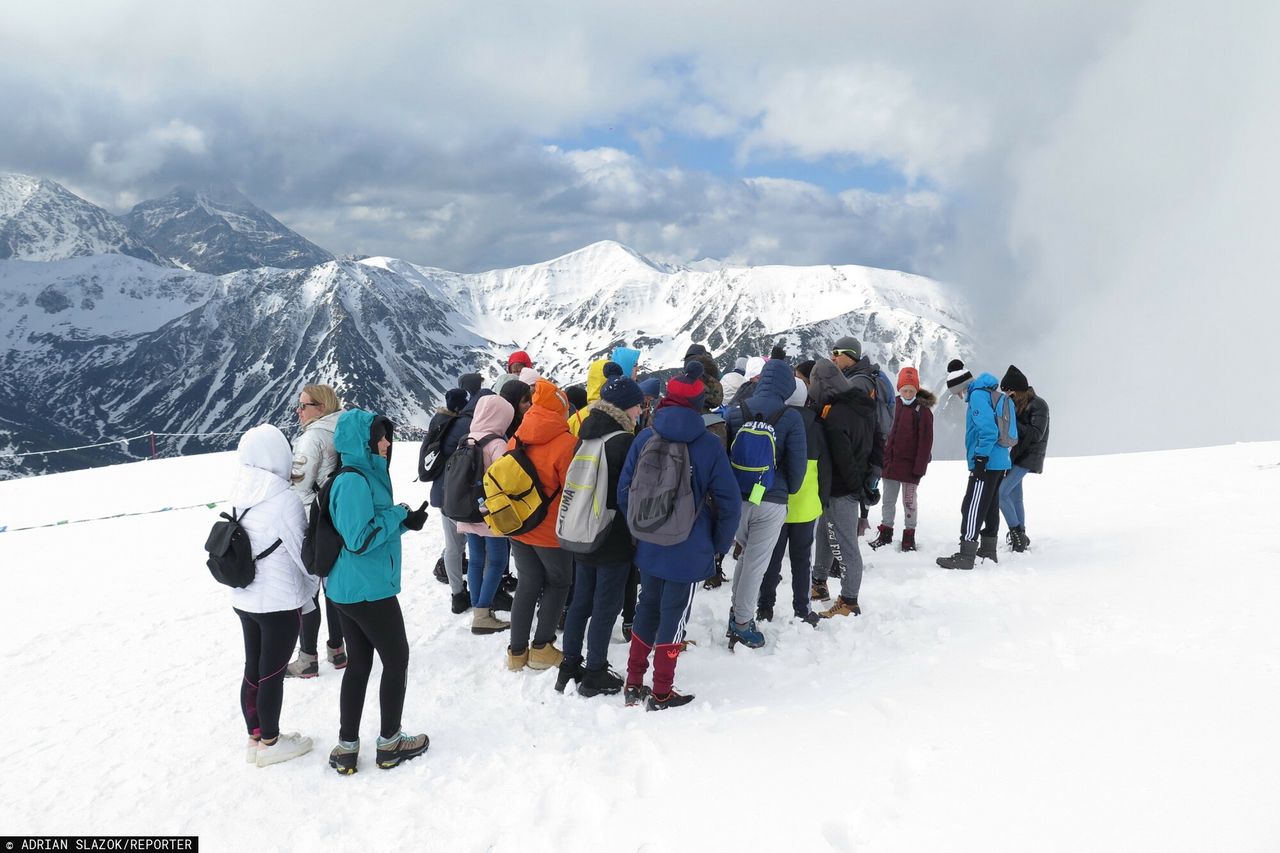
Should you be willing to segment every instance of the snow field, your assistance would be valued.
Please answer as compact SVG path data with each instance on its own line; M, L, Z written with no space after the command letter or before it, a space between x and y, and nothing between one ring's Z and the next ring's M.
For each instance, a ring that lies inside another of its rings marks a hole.
M730 589L696 593L690 638L698 644L680 659L676 684L698 700L666 715L624 708L620 697L583 698L553 692L554 672L505 672L505 636L474 637L430 572L440 547L436 512L423 533L405 535L404 606L412 650L404 724L433 738L429 754L387 773L371 764L378 721L376 667L366 703L360 773L341 779L326 766L336 735L339 674L323 663L320 678L286 683L282 727L313 736L316 750L299 760L260 770L245 763L237 694L242 655L237 619L203 566L201 546L216 512L203 508L0 535L0 559L7 581L0 612L6 631L4 724L10 766L0 778L2 824L22 833L198 834L207 848L312 849L324 844L452 850L1274 850L1280 842L1273 802L1277 786L1279 541L1273 536L1280 495L1280 442L1136 455L1049 460L1046 475L1026 479L1030 553L1008 554L969 573L937 570L932 558L953 551L965 476L960 463L935 463L921 486L920 553L864 550L863 616L810 628L789 619L788 565L764 650L728 652L723 636ZM233 453L143 463L0 483L0 526L29 524L217 500L230 488ZM417 506L428 489L411 481L416 447L400 443L392 461L397 499ZM616 642L609 661L622 671L627 648Z

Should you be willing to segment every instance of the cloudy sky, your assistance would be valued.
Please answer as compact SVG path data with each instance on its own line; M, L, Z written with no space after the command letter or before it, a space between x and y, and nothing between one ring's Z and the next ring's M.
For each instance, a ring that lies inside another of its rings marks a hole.
M1133 0L1005 2L592 2L118 2L7 3L0 35L0 168L48 176L116 212L183 182L226 178L302 234L339 253L388 254L462 271L539 261L600 239L617 239L657 259L685 261L708 257L748 263L862 263L928 274L953 283L975 306L984 343L980 366L999 373L1012 360L1072 416L1054 421L1064 450L1121 449L1276 436L1277 406L1257 385L1275 366L1263 320L1277 313L1275 214L1280 18L1274 3Z

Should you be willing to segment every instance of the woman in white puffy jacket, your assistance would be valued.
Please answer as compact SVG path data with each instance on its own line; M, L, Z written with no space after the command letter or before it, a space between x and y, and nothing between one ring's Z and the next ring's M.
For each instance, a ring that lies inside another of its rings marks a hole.
M307 517L290 486L292 451L283 433L275 426L261 425L246 432L238 446L239 470L229 499L256 555L279 543L271 552L257 561L254 581L244 588L230 590L231 603L242 625L245 653L244 671L240 689L241 706L249 736L247 759L261 767L298 757L311 749L311 739L294 733L280 734L279 727L285 672L306 610L312 609L318 583L303 567L301 552Z
M333 388L327 385L306 385L300 394L296 410L303 432L295 439L290 480L291 488L308 511L313 500L329 477L339 466L338 456L334 448L334 430L341 411L341 404ZM321 624L321 610L318 592L314 607L304 618L299 637L299 655L290 663L286 674L290 677L312 678L318 675L318 640ZM328 623L327 660L337 669L343 669L347 663L341 624L335 606L326 598L324 608Z

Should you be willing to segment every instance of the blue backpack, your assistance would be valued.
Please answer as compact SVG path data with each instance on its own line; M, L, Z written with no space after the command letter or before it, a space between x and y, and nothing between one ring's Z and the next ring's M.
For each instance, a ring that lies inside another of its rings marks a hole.
M768 419L756 419L745 400L740 406L744 422L735 434L730 447L730 462L743 496L757 505L766 490L772 487L776 470L777 444L775 426L787 410L786 405Z

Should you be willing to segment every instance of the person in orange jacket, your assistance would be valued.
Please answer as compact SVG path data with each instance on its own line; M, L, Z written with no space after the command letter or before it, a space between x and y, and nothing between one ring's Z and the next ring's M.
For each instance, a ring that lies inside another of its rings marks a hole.
M513 450L518 442L524 445L545 494L554 496L543 521L530 532L511 538L511 550L519 580L511 611L511 637L507 662L509 670L517 671L527 667L538 670L559 667L563 654L553 644L561 613L564 608L573 574L573 556L560 548L556 528L561 493L577 442L567 423L570 407L565 396L556 385L545 379L538 379L533 390L533 402L508 446ZM537 626L529 643L536 608Z

